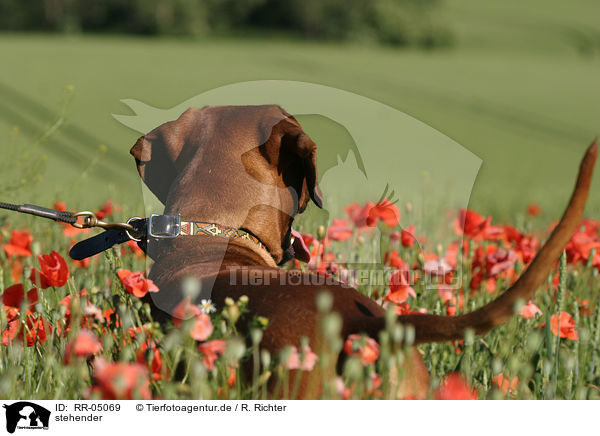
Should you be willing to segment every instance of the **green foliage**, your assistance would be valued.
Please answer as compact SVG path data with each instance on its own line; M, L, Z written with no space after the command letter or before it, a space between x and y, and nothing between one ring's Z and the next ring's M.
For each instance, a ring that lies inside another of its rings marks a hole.
M159 324L152 320L148 305L126 292L115 273L122 267L137 272L144 269L144 262L125 247L110 250L82 269L69 261L71 276L63 288L38 289L39 300L34 309L53 327L45 341L26 346L18 340L0 346L0 398L55 399L98 398L102 392L94 388L95 360L78 358L65 359L67 346L84 326L102 342L102 350L95 359L132 364L140 362L148 367L152 395L169 399L267 399L271 392L278 392L285 398L296 397L303 371L290 370L287 363L292 352L289 347L274 356L261 347L262 332L268 325L268 319L247 317L248 299L227 300L225 307L210 316L214 329L209 339L227 340L225 352L216 360L214 369L206 369L203 354L189 333L194 323L193 318L176 327L170 322ZM541 289L534 301L545 315L527 319L516 316L508 323L481 337L468 334L462 343L436 343L419 347L431 375L431 395L448 373L459 371L481 399L600 399L600 351L597 346L600 333L600 291L597 271L589 264L569 265L560 267L560 285ZM402 377L412 335L409 328L398 325L393 310L388 310L386 328L380 337L380 359L375 363L364 364L357 356L348 357L339 376L331 369L346 339L340 336L341 321L338 314L331 312L331 296L322 293L315 303L320 313L318 326L324 339L315 368L328 375L324 381L322 398L382 399L401 396L394 381ZM10 239L10 228L30 229L34 238L34 253L46 253L55 248L65 256L69 244L58 226L32 217L10 221L3 231L3 241ZM0 253L0 294L13 283L24 282L26 290L33 286L28 279L30 268L39 266L33 257L21 258L24 273L16 281L11 270L15 260L6 256L3 249ZM557 338L549 329L549 316L563 310L574 315L580 339ZM409 301L413 308L427 308L429 313L445 315L444 306L437 292L416 286L417 298ZM464 313L482 305L492 297L484 289L471 289L466 285ZM491 379L502 373L509 381L518 376L518 384L504 392ZM416 248L395 247L407 262L420 259ZM92 306L112 316L97 317L90 325ZM7 310L0 310L0 331L7 329ZM304 344L297 344L300 363L308 358ZM66 316L67 305L59 303L67 296L71 296L70 315ZM25 303L21 308L20 323L26 329ZM369 243L355 255L366 257ZM335 254L344 255L342 246L336 246ZM315 233L319 223L313 223L308 229ZM248 361L253 378L246 378ZM356 346L365 346L364 338L356 341ZM469 261L462 264L466 274ZM135 397L141 394L135 390L130 396ZM367 295L372 290L360 288Z
M68 106L74 90L68 87L65 91L62 107L59 113L50 125L46 127L45 131L34 140L30 140L20 134L20 129L17 124L12 127L10 135L3 148L3 158L0 162L0 170L3 182L0 186L0 193L4 200L17 197L23 187L31 187L41 181L46 167L47 156L43 145L63 127Z
M0 26L2 30L36 30L66 32L127 33L149 35L175 35L202 36L213 32L220 33L240 32L264 29L299 35L309 38L343 40L372 39L386 44L431 47L449 44L452 40L450 33L433 16L439 0L416 1L412 0L361 0L350 2L339 0L138 0L127 2L116 0L36 0L31 5L12 0L0 0Z

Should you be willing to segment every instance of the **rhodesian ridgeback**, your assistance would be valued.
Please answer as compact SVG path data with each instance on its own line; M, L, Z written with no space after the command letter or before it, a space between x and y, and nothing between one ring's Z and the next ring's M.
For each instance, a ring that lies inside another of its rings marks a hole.
M218 307L223 307L225 298L247 295L250 314L264 316L269 322L260 346L273 354L288 345L299 347L302 336L308 338L313 351L323 346L318 326L319 314L316 303L317 295L325 289L332 297L331 310L337 312L342 320L341 337L356 333L364 333L376 339L385 327L385 309L358 291L338 283L314 286L309 273L299 273L277 267L293 257L306 261L308 256L300 238L293 238L292 224L295 217L304 211L310 200L322 208L322 197L317 184L317 147L295 118L276 105L191 108L176 120L165 123L139 139L131 150L140 175L148 187L165 205L165 214L178 215L188 223L187 233L196 237L154 240L148 247L148 254L155 260L149 276L160 289L153 301L155 319L171 318L174 308L183 301L182 284L188 275L199 279L202 286L202 298L210 297ZM398 317L396 322L414 327L414 341L399 384L400 396L426 397L429 387L429 375L415 345L430 342L461 340L468 329L480 335L510 319L518 300L528 301L544 282L581 219L590 186L597 150L596 142L588 149L582 161L572 198L561 220L535 258L518 280L495 300L472 312L454 317L425 314L412 314ZM318 366L314 370L301 374L298 398L319 398L324 370ZM244 284L232 270L243 268L273 280L255 285ZM298 273L307 281L292 287L286 283L298 283Z

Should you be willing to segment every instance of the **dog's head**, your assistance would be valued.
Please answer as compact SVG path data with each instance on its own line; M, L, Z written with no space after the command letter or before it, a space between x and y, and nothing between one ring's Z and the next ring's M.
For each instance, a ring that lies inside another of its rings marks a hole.
M295 247L295 256L305 261L307 254L299 242L290 248L293 218L304 210L311 198L317 206L322 207L322 198L317 184L316 145L304 131L295 118L276 105L259 106L234 106L190 108L176 120L163 124L138 140L131 150L141 177L149 188L165 206L165 213L181 215L184 219L214 222L225 226L245 229L258 237L268 248L276 263L288 260Z

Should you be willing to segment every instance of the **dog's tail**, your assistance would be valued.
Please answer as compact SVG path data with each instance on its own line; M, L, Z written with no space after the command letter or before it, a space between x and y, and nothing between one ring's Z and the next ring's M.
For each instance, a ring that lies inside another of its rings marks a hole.
M508 321L514 313L514 307L517 300L527 301L531 299L538 288L543 284L580 222L589 192L594 166L598 152L596 139L588 149L580 165L579 173L572 197L559 223L553 231L550 237L521 277L505 292L497 298L484 306L474 311L463 315L452 317L421 314L412 314L399 317L398 321L404 324L409 324L415 326L415 343L437 342L462 339L467 329L473 330L477 334L484 334L494 327L502 324Z

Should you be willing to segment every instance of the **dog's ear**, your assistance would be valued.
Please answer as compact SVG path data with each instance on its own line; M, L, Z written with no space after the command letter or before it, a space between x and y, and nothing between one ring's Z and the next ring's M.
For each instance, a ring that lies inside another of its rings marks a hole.
M177 159L181 153L185 141L177 120L166 123L153 130L144 136L140 137L130 151L131 154L135 159L138 171L142 179L149 188L164 205L168 197L169 190L178 173L175 164Z
M323 208L323 202L322 195L317 183L317 174L316 159L317 149L316 145L312 140L302 129L292 116L282 121L283 125L283 134L281 138L281 148L289 151L295 154L301 159L306 186L310 197L319 208Z

